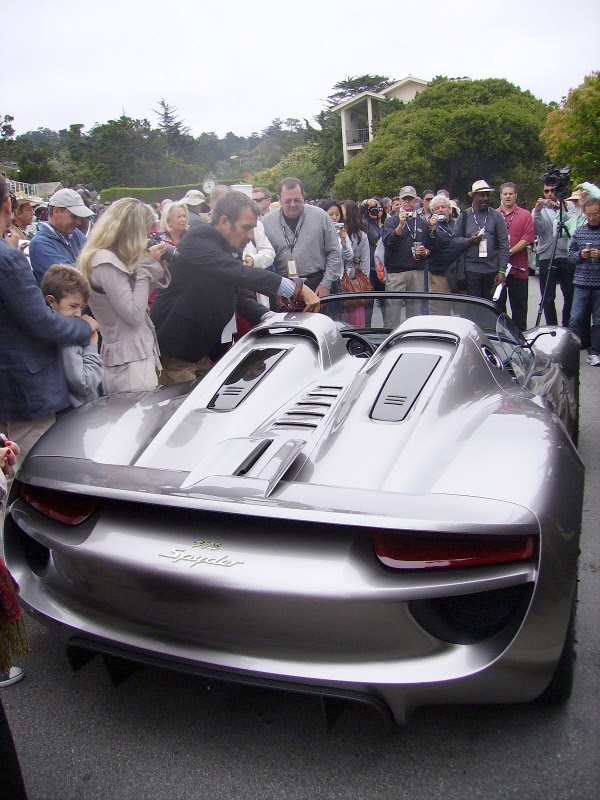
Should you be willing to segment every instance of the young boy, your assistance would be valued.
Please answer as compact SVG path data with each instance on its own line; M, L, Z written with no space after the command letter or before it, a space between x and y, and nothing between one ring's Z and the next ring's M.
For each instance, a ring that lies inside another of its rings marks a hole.
M98 333L94 332L88 345L82 347L78 345L65 345L61 347L61 356L67 381L71 406L76 407L99 398L98 389L102 379L102 367L101 358L98 352ZM81 316L82 311L88 300L90 292L89 282L76 268L62 264L58 264L50 267L44 275L40 287L48 305L61 316Z

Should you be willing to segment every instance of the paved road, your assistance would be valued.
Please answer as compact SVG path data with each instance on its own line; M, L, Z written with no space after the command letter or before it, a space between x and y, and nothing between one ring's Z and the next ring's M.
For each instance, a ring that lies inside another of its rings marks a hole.
M169 800L210 798L314 800L320 798L352 800L361 798L428 800L434 798L560 800L594 800L598 797L600 722L600 632L597 619L600 605L600 409L600 369L582 364L581 454L588 468L584 520L578 624L578 659L574 694L567 708L558 710L535 706L430 708L417 711L407 727L386 730L373 710L356 706L343 713L330 734L325 731L317 699L233 687L209 691L201 680L149 668L133 676L117 690L112 687L99 659L71 674L60 644L38 624L29 623L33 651L26 661L27 679L3 693L32 800Z

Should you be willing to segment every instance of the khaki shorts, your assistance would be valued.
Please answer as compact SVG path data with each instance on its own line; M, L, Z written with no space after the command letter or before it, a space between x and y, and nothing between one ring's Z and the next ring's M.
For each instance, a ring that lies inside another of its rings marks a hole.
M186 382L200 380L209 372L212 367L212 362L208 357L204 357L196 362L189 362L168 356L161 356L161 360L163 368L159 381L161 385Z

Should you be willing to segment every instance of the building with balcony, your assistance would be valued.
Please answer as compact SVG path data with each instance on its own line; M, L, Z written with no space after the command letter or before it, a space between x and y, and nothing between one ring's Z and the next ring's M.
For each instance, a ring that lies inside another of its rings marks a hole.
M43 198L39 190L38 185L12 179L8 174L10 172L19 172L17 164L13 162L0 162L0 174L6 179L10 192L19 198L27 198L34 204L41 202Z
M377 119L381 105L394 98L404 102L409 102L422 90L428 85L427 81L410 76L396 82L380 93L366 91L347 100L332 109L333 112L340 114L341 118L344 165L355 155L362 151L364 144L373 139L373 123Z

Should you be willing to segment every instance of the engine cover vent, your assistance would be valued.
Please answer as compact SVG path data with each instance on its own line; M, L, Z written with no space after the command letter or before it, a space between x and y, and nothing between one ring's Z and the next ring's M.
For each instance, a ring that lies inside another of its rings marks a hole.
M440 359L439 355L415 353L404 353L399 357L387 378L377 398L370 415L372 419L387 422L399 422L404 420L433 372Z
M302 428L308 430L314 430L325 416L341 392L342 386L318 386L305 395L291 408L272 424L271 429L292 428Z
M283 356L287 354L288 350L275 348L262 348L254 350L245 357L228 376L208 405L208 408L218 411L231 411L239 406Z

